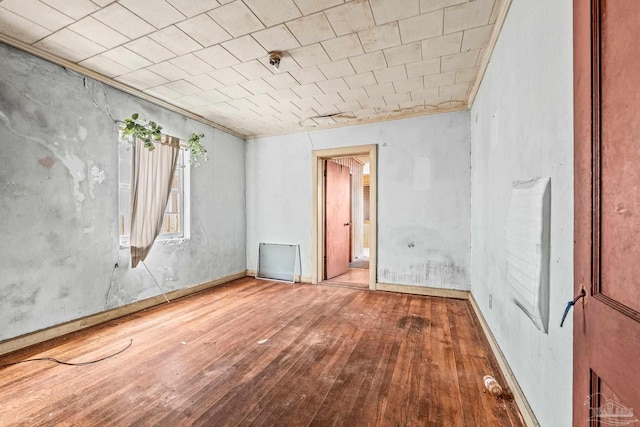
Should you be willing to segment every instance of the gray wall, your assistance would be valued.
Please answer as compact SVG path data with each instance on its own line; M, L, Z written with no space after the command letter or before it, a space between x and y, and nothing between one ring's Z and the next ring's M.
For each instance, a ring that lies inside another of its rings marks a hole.
M572 6L570 1L553 2L533 0L514 0L512 4L494 53L471 112L472 184L472 263L471 290L542 426L571 426L572 390L572 324L570 317L561 330L559 324L566 302L572 298L573 276L573 213ZM506 278L505 229L512 183L537 177L551 177L550 321L548 334L541 333L521 310L512 302Z
M256 269L258 243L263 242L301 244L302 276L309 276L311 272L312 198L312 150L378 143L378 282L460 289L469 289L470 202L470 180L469 112L458 112L361 126L249 140L247 146L247 269Z
M191 173L191 240L171 244L156 244L145 262L166 292L245 271L245 149L243 140L166 110L4 45L0 45L0 235L0 341L159 294L159 289L142 265L130 270L128 250L119 251L118 228L118 130L112 118L121 120L136 112L163 125L166 133L187 139L192 132L202 132L210 160ZM117 261L121 267L113 270Z

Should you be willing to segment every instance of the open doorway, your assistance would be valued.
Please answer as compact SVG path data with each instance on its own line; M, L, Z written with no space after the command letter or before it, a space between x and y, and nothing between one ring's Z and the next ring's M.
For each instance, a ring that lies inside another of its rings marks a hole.
M324 150L314 150L313 155L313 236L312 283L324 282L372 289L376 288L376 237L375 233L376 205L375 201L376 175L376 145L363 146ZM365 185L368 197L365 199ZM365 213L365 200L368 208Z

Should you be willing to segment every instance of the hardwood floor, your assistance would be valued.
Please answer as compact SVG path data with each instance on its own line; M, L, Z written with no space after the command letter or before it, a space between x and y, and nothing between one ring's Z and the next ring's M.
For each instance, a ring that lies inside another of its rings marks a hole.
M133 340L132 347L112 358L87 366L65 366L47 362L31 362L0 368L0 426L127 426L242 425L273 426L340 425L349 426L523 426L514 402L499 400L483 391L483 375L493 374L501 384L505 384L468 301L369 291L338 287L278 283L247 278L0 358L0 364L36 357L52 357L71 362L83 362L117 352Z
M369 269L349 268L347 272L330 279L325 280L321 283L328 285L340 285L362 289L369 289Z

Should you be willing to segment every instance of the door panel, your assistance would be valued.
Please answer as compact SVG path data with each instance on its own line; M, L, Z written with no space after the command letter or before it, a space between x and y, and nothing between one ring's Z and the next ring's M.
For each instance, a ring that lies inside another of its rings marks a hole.
M574 0L574 59L575 201L574 290L577 295L583 287L588 295L574 306L574 425L628 425L639 421L633 410L640 413L640 374L636 365L640 358L640 78L640 58L636 44L640 37L640 4L635 0Z
M325 279L329 279L344 273L348 271L350 243L350 173L349 168L327 160L325 164L326 171L325 189Z

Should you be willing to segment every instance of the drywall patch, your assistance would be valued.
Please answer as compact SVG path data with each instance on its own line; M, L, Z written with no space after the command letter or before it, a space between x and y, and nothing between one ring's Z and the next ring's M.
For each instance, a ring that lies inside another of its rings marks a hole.
M89 196L93 199L95 199L95 195L94 191L96 184L102 184L105 180L106 176L104 170L101 169L97 163L96 165L93 161L89 160L87 163L88 170L90 175L89 188Z

